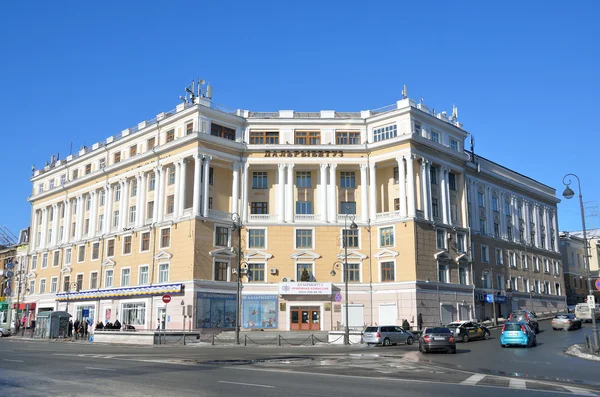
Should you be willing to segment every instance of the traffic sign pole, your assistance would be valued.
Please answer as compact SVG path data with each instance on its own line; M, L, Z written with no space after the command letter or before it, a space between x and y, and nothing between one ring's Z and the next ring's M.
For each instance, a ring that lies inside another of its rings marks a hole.
M165 304L164 321L164 326L163 330L164 340L166 344L166 339L167 319L167 310L168 304L171 300L171 296L169 294L165 294L162 296L162 300Z

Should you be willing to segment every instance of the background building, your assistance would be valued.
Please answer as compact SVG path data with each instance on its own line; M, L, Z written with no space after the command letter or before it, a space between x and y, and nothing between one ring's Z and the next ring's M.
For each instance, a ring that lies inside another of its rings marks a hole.
M568 305L572 305L585 302L589 292L588 287L588 277L592 277L592 286L597 300L600 296L600 292L595 289L595 282L598 277L598 266L600 255L600 248L598 234L598 230L590 230L588 233L589 265L591 272L588 272L588 268L585 262L584 242L582 232L562 232L560 236L561 242L561 253L563 262L565 265L564 277L565 281L567 300Z
M85 309L95 321L118 321L141 328L234 328L236 320L236 288L238 259L242 261L242 324L243 328L318 330L336 329L345 324L343 263L348 242L349 326L360 328L369 323L401 324L405 318L414 325L420 312L426 324L493 316L493 306L485 303L489 295L496 296L497 316L520 306L542 312L564 308L561 259L558 250L555 190L464 150L465 131L457 119L406 98L386 108L356 112L297 112L290 110L266 113L221 110L205 96L198 96L170 111L60 160L54 160L33 174L31 238L27 302L36 302L36 310L67 310L80 318ZM160 298L164 292L175 296L168 309ZM192 306L193 318L184 318L181 306Z

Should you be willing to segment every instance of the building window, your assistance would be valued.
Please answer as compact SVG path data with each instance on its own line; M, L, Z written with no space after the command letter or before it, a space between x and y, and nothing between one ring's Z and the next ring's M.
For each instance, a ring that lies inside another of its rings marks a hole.
M64 276L63 281L63 292L67 292L70 291L70 276Z
M145 232L141 234L141 252L144 252L149 251L150 239L150 232Z
M431 131L431 139L433 142L440 143L440 137L439 133L435 131Z
M399 211L400 209L400 199L398 198L394 198L394 211Z
M496 249L495 252L495 256L496 264L501 265L503 264L503 259L502 250L500 249Z
M119 215L119 210L115 210L113 213L113 228L117 228L119 224L119 219L120 213Z
M103 230L103 225L104 215L102 214L98 216L98 222L97 231L99 231Z
M175 182L175 174L176 174L174 166L168 168L168 185L173 185Z
M313 245L312 233L312 229L297 229L296 232L296 249L312 249Z
M149 282L149 266L141 266L139 269L139 279L138 281L139 285L147 285Z
M209 167L209 185L214 185L214 169L213 167Z
M151 219L153 218L154 206L154 201L150 201L147 203L147 207L146 218Z
M131 145L129 152L129 156L132 157L136 155L137 153L137 145L133 145L132 147Z
M169 214L173 214L174 212L174 195L171 195L167 196L167 204L166 213Z
M297 266L297 277L296 281L314 281L313 266L312 264L306 264L298 263Z
M229 229L226 227L216 226L215 231L215 246L220 246L225 247L229 246Z
M487 233L486 228L487 223L486 223L485 219L481 219L480 217L480 232L481 234L485 234Z
M250 282L264 282L265 280L265 264L263 263L249 263L248 266L248 271L247 275Z
M137 182L135 179L130 182L130 197L136 197L137 195Z
M188 122L186 125L186 135L192 134L193 132L193 122Z
M148 187L148 191L153 191L155 190L156 180L156 174L154 173L152 174L150 174L149 178Z
M250 131L250 144L279 144L279 131Z
M521 256L521 260L522 268L525 270L529 269L528 268L528 257L526 255L522 254Z
M533 263L535 273L540 271L539 263L539 259L535 256L533 256Z
M117 152L113 154L113 163L117 163L121 161L121 153L119 152Z
M485 273L483 273L482 287L486 289L488 289L493 288L492 283L491 274L487 272Z
M430 166L430 179L432 184L437 184L437 167L433 166Z
M321 145L321 140L320 131L295 131L295 144L300 145Z
M268 202L252 202L251 205L251 214L268 214Z
M350 248L359 248L359 230L346 229L342 229L342 242L341 246L344 248L347 240L347 247Z
M421 135L422 132L424 134L425 132L422 128L421 124L417 122L414 122L413 128L414 126L413 133L414 134Z
M450 139L450 145L451 149L458 152L459 150L459 146L458 141L454 140L455 139Z
M65 251L65 265L71 264L72 260L72 248L67 248Z
M109 288L113 286L113 277L114 271L111 269L109 269L105 271L105 288Z
M512 268L516 268L516 256L514 252L509 252L509 266Z
M487 246L482 245L481 248L481 261L485 263L489 263L489 250Z
M151 150L156 146L155 142L156 142L154 137L147 140L147 150Z
M64 174L62 176L61 174L60 180L60 184L62 185L66 184L67 180L67 176L68 175Z
M122 269L121 272L121 283L120 285L124 287L130 285L130 269Z
M356 214L356 202L352 201L353 202L347 201L344 201L340 202L339 214L341 215L352 214Z
M355 172L340 172L340 189L356 188L356 179Z
M170 130L166 132L166 143L168 143L174 141L175 137L175 135L174 130Z
M395 184L399 184L399 169L396 165L396 167L393 167L393 183Z
M37 269L37 256L32 256L32 259L31 270L33 270Z
M385 140L393 138L397 136L397 125L393 124L395 125L390 125L383 127L377 128L373 130L373 141L376 142Z
M86 175L91 173L91 164L87 164L85 167L85 173Z
M268 173L266 172L253 172L252 181L252 189L267 189L268 187Z
M50 291L50 293L55 293L57 292L58 284L58 279L57 277L53 277L51 280Z
M52 265L53 267L57 267L59 266L60 252L61 251L55 251L53 254L53 261Z
M554 266L554 273L555 275L559 275L559 263L556 261L553 262Z
M113 239L109 239L111 240L107 240L107 257L113 257L115 253L115 240Z
M459 283L463 285L468 285L468 271L466 266L459 266L458 270L459 276Z
M466 235L463 233L457 233L457 251L460 253L466 253Z
M456 191L456 174L452 173L450 173L448 174L449 180L449 189L455 191Z
M449 283L449 266L440 264L438 266L438 282L445 283Z
M309 171L299 171L301 172L296 172L296 187L299 188L311 188L312 185L311 180L311 172Z
M297 201L296 204L296 214L313 214L313 209L312 202L308 201Z
M146 307L145 303L138 302L140 303L122 303L121 310L122 314L121 316L123 324L134 325L144 325L146 320Z
M168 248L170 245L170 235L171 229L169 228L164 228L166 229L161 229L161 248Z
M439 212L438 199L434 198L431 199L432 203L432 213L433 217L439 217Z
M266 236L266 229L248 229L248 247L252 249L263 249L267 246L265 244Z
M500 236L500 231L499 227L500 227L498 223L494 223L494 236L495 238L499 238Z
M436 244L438 249L446 249L446 231L441 229L437 229L439 230L436 230Z
M336 131L336 144L341 145L355 145L360 144L360 132L356 131Z
M215 280L218 281L227 281L228 277L228 264L227 262L215 261Z
M78 178L78 170L76 169L72 171L72 180L74 180ZM43 189L43 183L42 185L42 191Z
M159 264L158 275L158 283L165 283L169 282L169 264L167 263L162 263L164 264Z
M43 269L47 268L48 264L48 253L44 253L43 255L42 253L42 259L41 268Z
M78 262L82 262L85 261L85 245L82 245L78 247Z
M544 265L544 272L549 274L550 272L550 266L549 262L547 258L545 258L543 259Z
M512 241L513 239L512 227L511 226L507 226L507 236L509 241Z
M136 210L137 206L131 206L129 210L129 223L131 224L135 223L136 217Z
M100 259L99 258L99 247L100 243L98 242L92 244L92 255L91 259L94 260Z
M226 127L213 123L211 123L211 135L231 140L235 140L235 130L231 128Z
M105 190L101 190L100 193L100 198L99 203L100 201L100 206L104 206L105 202L105 194L106 196Z
M390 261L386 262L381 262L380 267L381 265L381 281L384 282L391 282L395 281L394 262Z
M393 227L384 227L380 229L380 246L383 247L389 247L394 246L394 232Z
M124 255L131 254L132 250L132 236L126 236L124 237L123 238L123 253Z
M39 292L40 294L44 294L46 291L46 279L42 279L41 281L40 279L40 288Z
M348 268L347 272L348 274L348 282L353 282L357 283L360 282L360 264L358 263L349 263L347 264Z
M484 196L482 192L477 192L478 204L481 207L483 207L485 203L484 200Z
M115 186L114 197L114 201L116 202L120 201L121 195L121 188L120 184L118 184Z

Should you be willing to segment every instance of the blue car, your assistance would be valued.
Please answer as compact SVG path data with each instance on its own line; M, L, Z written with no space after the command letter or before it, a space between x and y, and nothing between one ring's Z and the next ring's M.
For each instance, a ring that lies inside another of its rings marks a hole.
M501 347L514 346L532 347L537 345L537 340L535 332L524 322L509 322L503 325L500 338Z

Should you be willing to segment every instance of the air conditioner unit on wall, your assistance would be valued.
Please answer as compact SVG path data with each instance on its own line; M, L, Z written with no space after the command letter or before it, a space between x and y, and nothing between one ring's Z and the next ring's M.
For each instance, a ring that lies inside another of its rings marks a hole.
M272 275L276 275L278 271L279 270L275 268L271 268L270 271L270 272Z

